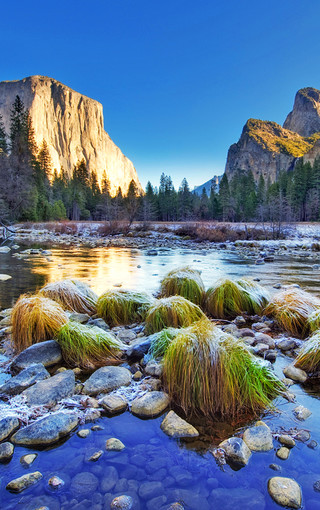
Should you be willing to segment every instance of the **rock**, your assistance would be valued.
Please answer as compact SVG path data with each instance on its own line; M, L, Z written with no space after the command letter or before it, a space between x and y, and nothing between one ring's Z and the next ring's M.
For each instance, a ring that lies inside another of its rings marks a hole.
M284 377L284 378L281 379L281 380L286 387L289 387L295 384L295 380L294 382L292 379Z
M36 142L40 144L43 139L48 140L48 148L52 163L52 168L56 168L59 173L62 166L68 176L72 176L73 169L78 162L84 159L89 174L93 171L97 173L98 182L101 183L106 167L110 178L110 193L115 195L119 187L125 195L130 183L133 179L140 193L142 189L134 165L121 151L114 143L104 129L103 107L100 103L75 91L54 79L43 76L32 76L22 80L2 82L0 86L0 109L5 125L10 125L10 110L17 94L22 97L25 105L27 105L34 128ZM86 126L85 131L82 126Z
M93 474L89 472L80 472L73 477L70 488L71 492L77 497L82 497L86 495L93 494L96 490L99 484L98 478Z
M156 482L158 481L152 482L147 481L142 483L141 484L139 488L139 496L144 500L149 500L162 495L164 492L164 488L161 482Z
M282 446L284 447L279 448L276 453L277 457L283 460L287 460L289 456L290 452L290 450L289 448Z
M309 432L306 430L300 429L295 435L295 439L299 441L304 442L308 441L310 438L311 437Z
M90 432L90 430L88 429L83 429L77 432L78 437L83 438L87 438L89 436Z
M256 489L238 487L236 488L217 488L212 491L208 499L211 504L209 509L233 510L237 509L242 510L265 510L265 501L262 493Z
M170 437L176 438L197 437L199 436L199 432L190 424L178 416L175 412L171 410L164 419L161 424L161 429Z
M168 510L183 510L186 508L183 506L178 502L175 502L171 504L167 509Z
M159 379L162 375L163 373L163 367L162 363L159 363L153 360L150 360L145 367L145 373L153 377L158 377Z
M136 333L133 331L129 329L123 329L118 332L117 337L120 341L128 343L131 342L136 339Z
M241 328L238 333L240 338L247 337L255 337L255 334L251 329L247 328Z
M170 398L166 393L159 391L152 391L140 397L134 399L132 403L131 408L132 413L138 416L143 417L153 417L161 414L168 406L170 402Z
M222 448L225 452L227 459L233 463L243 466L247 464L251 456L251 451L246 444L241 438L237 437L232 437L220 443L219 448Z
M310 136L316 132L320 131L320 94L318 90L310 87L308 87L299 90L296 94L293 109L288 115L284 123L284 128L298 133L302 136L306 137Z
M273 463L269 465L270 468L275 471L281 471L282 468L278 465Z
M75 322L77 322L81 324L85 324L89 322L90 317L88 314L84 313L81 313L73 312L69 314L69 320Z
M257 422L256 425L245 430L243 437L244 442L246 443L250 450L255 451L270 451L273 447L273 440L272 436L271 431L267 425L262 422Z
M103 452L104 451L100 450L96 452L95 452L90 456L89 456L88 460L94 462L95 462L102 456Z
M7 274L0 274L0 281L6 281L12 278L13 277Z
M125 446L119 439L115 438L111 438L106 441L106 450L111 451L122 451L125 447Z
M149 250L148 249L147 254L149 256L157 256L158 254L157 250L151 250L153 249Z
M62 479L57 476L53 476L48 480L48 484L51 488L55 490L61 488L65 483Z
M277 347L281 350L285 352L289 350L291 350L295 348L296 346L297 345L295 340L290 338L285 338L287 339L282 339L281 341L277 342Z
M20 353L12 362L11 366L13 370L19 371L30 366L31 365L41 363L46 367L49 367L59 363L62 359L61 349L58 343L54 340L50 340L32 345Z
M279 437L279 442L283 445L289 447L287 448L291 448L294 447L296 443L295 442L293 438L289 435L285 434Z
M234 319L234 323L238 326L245 324L246 324L246 321L244 317L242 316L238 316Z
M108 367L103 367L95 371L84 384L83 392L86 394L92 395L94 396L100 393L108 393L122 386L128 386L131 381L131 374L129 370L125 368L121 367L111 366L106 366Z
M264 353L264 359L273 363L276 360L277 356L277 351L275 350L269 350Z
M142 379L143 375L141 371L139 370L133 374L133 379L134 381L138 381Z
M48 379L39 382L22 392L22 395L26 397L28 404L33 405L52 405L69 396L73 395L75 387L75 376L73 370L67 370Z
M127 358L132 361L139 360L148 352L151 345L152 339L154 335L152 335L148 337L144 337L140 338L129 346L126 352Z
M278 504L282 506L297 509L301 508L302 495L300 486L293 479L281 477L274 477L269 479L268 484L268 491L273 500Z
M320 492L320 480L319 480L315 482L314 481L313 487L316 492Z
M104 493L110 492L115 486L118 481L119 477L118 478L118 473L114 466L105 466L103 472L103 477L101 483L101 491Z
M41 363L31 365L27 368L23 369L17 376L13 377L7 381L4 385L0 387L0 393L4 393L8 395L15 395L21 392L27 388L40 381L46 379L50 377L49 373Z
M270 350L275 348L275 342L273 338L269 335L264 333L256 333L255 337L258 344L259 343L266 344Z
M307 380L307 373L301 369L297 368L292 364L284 368L283 371L284 375L289 378L295 381L303 383Z
M111 395L113 394L103 397L99 402L100 406L104 408L107 413L111 415L118 414L125 411L127 409L128 405L128 404L125 398L121 396L117 395Z
M277 289L281 289L281 287L282 287L280 283L275 283L277 284L273 285L273 288Z
M99 410L95 409L91 409L87 411L85 415L85 423L90 423L95 421L101 417L101 413Z
M254 346L253 351L256 355L263 357L264 357L264 355L269 349L268 345L261 343L259 343Z
M31 466L35 460L37 458L38 454L25 454L27 455L23 455L20 459L20 462L22 466L27 468Z
M131 510L133 507L133 499L129 496L124 495L116 497L112 501L110 507L113 510Z
M62 411L57 412L39 419L27 426L21 429L12 436L12 442L17 445L29 446L34 445L40 446L52 444L58 441L74 429L78 424L78 417L74 412Z
M295 416L298 420L303 421L307 419L312 413L310 410L300 405L301 406L297 406L293 411L293 412Z
M312 449L316 449L318 445L316 441L314 440L312 440L307 444L308 448Z
M14 446L9 442L5 442L1 444L0 445L0 463L5 463L10 461L13 455L14 451Z
M20 424L18 417L14 415L10 415L8 416L0 419L0 442L4 440L8 437L19 428Z
M36 484L42 477L42 474L38 471L31 473L22 476L11 481L7 484L6 489L12 492L19 493L21 492L32 485Z
M102 318L96 318L94 319L90 318L87 324L91 326L96 326L105 331L109 331L110 329L110 328Z

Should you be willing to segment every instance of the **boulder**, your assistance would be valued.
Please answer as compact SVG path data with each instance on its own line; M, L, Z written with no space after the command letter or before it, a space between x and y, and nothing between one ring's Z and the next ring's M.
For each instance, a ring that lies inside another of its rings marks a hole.
M298 483L292 479L283 477L274 477L269 479L268 484L268 491L273 500L278 504L282 506L297 509L301 508L302 496L301 489Z
M32 485L36 484L42 477L43 475L38 471L31 473L22 476L18 478L14 479L7 484L6 489L12 492L19 493L21 492Z
M102 408L109 414L111 415L118 414L125 411L128 407L128 403L124 397L118 395L114 395L110 394L112 395L107 395L100 400L99 403Z
M286 377L298 382L304 383L307 379L307 373L291 364L292 365L289 365L283 369L283 373Z
M12 438L12 442L17 445L32 446L50 445L58 441L74 429L78 424L78 416L74 412L60 411L39 419L15 433Z
M256 333L255 337L257 343L260 343L268 345L269 349L274 349L275 347L275 342L273 338L270 335L262 333Z
M170 437L177 438L198 437L199 433L195 427L194 427L186 421L179 417L175 412L171 410L164 419L161 424L161 429Z
M20 424L18 417L14 415L10 415L0 419L0 441L3 441L19 428Z
M129 360L136 361L134 360L139 360L148 352L151 345L153 335L152 335L148 337L144 337L140 338L128 347L126 354Z
M250 450L255 451L270 451L273 447L273 440L270 428L262 422L258 422L252 427L246 429L243 435L243 439L245 443L246 443Z
M9 442L5 442L1 444L0 445L0 463L5 463L10 461L13 455L14 451L14 446Z
M23 351L12 361L11 368L15 371L19 371L30 366L31 365L37 363L42 363L45 367L49 367L61 362L62 358L61 348L58 343L54 340L47 341L35 344L29 347Z
M246 443L242 439L238 437L232 437L220 443L219 447L223 449L228 460L236 464L243 466L247 464L252 454Z
M84 384L83 392L90 395L94 396L100 393L108 393L122 386L128 386L131 381L131 374L129 370L123 367L107 366L108 367L103 367L95 371Z
M24 369L17 375L8 380L4 385L0 387L0 393L4 393L8 395L15 395L20 393L29 387L40 381L41 381L50 377L50 375L42 363L38 363L29 366L29 367Z
M50 378L39 382L22 392L22 395L26 397L28 404L33 405L53 405L62 399L67 397L73 395L75 388L75 374L71 369L57 374Z
M133 400L131 408L132 413L138 416L143 417L153 417L161 414L168 406L170 402L170 398L166 393L159 391L152 391L144 395Z

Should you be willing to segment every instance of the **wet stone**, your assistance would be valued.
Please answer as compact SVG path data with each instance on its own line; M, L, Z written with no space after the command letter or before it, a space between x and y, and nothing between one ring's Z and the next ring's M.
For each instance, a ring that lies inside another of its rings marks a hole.
M48 480L48 484L52 489L56 490L62 487L65 483L62 479L57 476L53 476Z
M13 377L7 381L4 385L0 387L0 393L4 393L8 395L14 395L18 394L32 385L39 381L49 378L51 376L41 363L31 365L27 368L22 370L18 375Z
M199 432L190 424L186 421L181 418L173 411L169 411L169 412L162 422L160 426L163 431L170 437L177 438L195 437L199 436Z
M295 446L295 440L289 435L285 435L287 434L279 436L279 442L283 445L289 447L287 448L291 448Z
M132 413L138 416L145 417L153 417L158 415L162 413L168 406L170 402L170 398L166 393L159 391L152 391L139 398L134 399L132 403L131 409Z
M320 480L319 480L315 482L314 481L313 487L316 492L320 492Z
M12 492L19 493L31 486L39 482L43 475L38 471L31 473L22 476L11 481L7 484L6 489Z
M244 488L238 487L240 488L219 488L212 490L211 494L207 501L213 505L209 507L226 510L233 510L237 509L250 510L265 510L265 500L263 494L256 489Z
M255 337L258 344L259 343L260 343L268 345L269 350L270 349L274 349L275 347L275 342L273 338L269 335L262 333L256 333Z
M38 454L26 454L21 457L20 460L21 465L27 468L31 466L35 460L37 458Z
M0 445L0 463L6 463L10 461L13 455L14 451L14 446L9 442L5 442L1 444Z
M113 499L111 503L110 508L113 510L131 510L133 507L133 500L130 496L122 495L124 496L119 496Z
M310 438L311 437L309 432L306 430L301 429L301 430L298 431L295 436L295 439L302 442L307 442Z
M298 420L302 421L306 420L310 415L311 417L312 412L308 409L301 405L299 406L297 406L293 411L293 412L295 416Z
M21 370L28 367L33 364L38 363L42 363L46 367L52 366L58 363L62 360L61 348L57 342L53 340L43 342L32 345L25 350L20 353L12 362L11 367L15 370Z
M285 352L293 349L296 347L296 343L295 340L288 338L289 339L284 339L278 342L277 343L277 347L281 350Z
M82 429L77 432L78 437L83 438L87 438L89 436L90 432L90 430L88 429Z
M223 449L225 452L227 459L232 462L243 466L247 464L251 456L251 452L247 445L241 438L236 437L232 437L220 443L219 447Z
M262 422L257 422L256 425L245 430L243 437L244 442L246 443L250 450L255 451L270 451L273 447L273 440L272 436L271 431L267 425Z
M78 416L74 412L60 411L39 419L15 433L12 437L12 441L14 444L27 446L32 445L46 445L54 443L66 435L78 425Z
M298 368L297 368L292 364L284 368L283 371L284 375L289 378L297 382L299 382L303 383L307 380L307 376L306 372Z
M103 455L103 451L101 450L94 452L93 454L89 456L87 460L90 461L95 462L99 460L99 458Z
M284 446L278 449L276 453L277 457L281 459L282 460L287 460L289 456L290 452L290 449Z
M312 440L307 444L308 448L312 449L316 449L318 445L316 441L314 440Z
M111 451L122 451L125 447L125 446L119 439L115 438L111 438L106 441L106 450Z
M293 479L281 477L275 477L268 480L268 491L273 500L278 504L282 506L297 509L301 508L302 495L300 486Z
M275 471L280 471L282 470L281 466L280 466L276 464L273 463L269 465L269 468Z
M13 416L8 416L0 419L0 441L2 441L8 437L15 431L19 428L20 424L19 420L17 416L11 415Z

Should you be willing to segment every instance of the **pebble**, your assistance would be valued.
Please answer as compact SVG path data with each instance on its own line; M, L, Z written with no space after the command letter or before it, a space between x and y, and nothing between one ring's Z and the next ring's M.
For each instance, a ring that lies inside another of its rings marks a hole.
M57 476L54 476L49 479L48 484L52 489L58 489L62 487L65 483L62 479Z
M295 445L296 444L294 439L289 435L285 434L286 435L282 435L279 437L279 441L281 444L290 448L294 447Z
M307 445L310 449L315 449L318 445L316 441L315 440L311 440Z
M102 456L103 452L104 451L100 450L96 452L91 455L88 459L90 461L95 462Z
M36 484L43 476L39 471L35 471L37 472L30 473L22 476L18 478L12 480L7 484L6 489L12 492L19 493L26 489L32 485Z
M269 469L270 468L275 471L281 471L282 468L278 465L273 463L269 465Z
M35 460L37 458L38 454L26 454L20 458L20 462L23 466L27 468L30 467Z
M133 499L129 496L124 495L116 497L112 501L110 507L113 510L131 510L133 506Z
M111 438L106 441L106 450L111 451L122 451L125 447L125 446L119 439L115 438Z
M77 432L77 435L81 438L85 438L89 436L90 432L90 430L88 429L82 429Z
M289 456L290 452L290 449L286 447L283 446L278 449L276 453L277 457L281 459L282 460L287 460Z

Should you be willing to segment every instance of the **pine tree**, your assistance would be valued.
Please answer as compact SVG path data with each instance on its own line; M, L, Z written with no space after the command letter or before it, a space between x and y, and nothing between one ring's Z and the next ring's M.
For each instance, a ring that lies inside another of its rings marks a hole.
M221 208L222 214L222 220L226 222L229 218L230 210L230 194L228 177L227 177L226 173L224 173L221 180L219 188L219 200Z
M7 154L8 152L7 138L3 121L2 115L0 113L0 155L3 154Z

